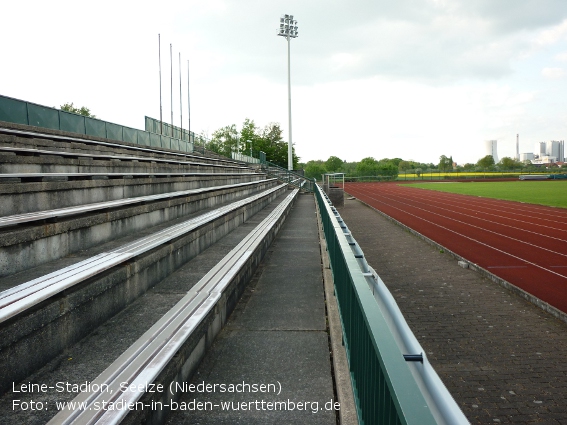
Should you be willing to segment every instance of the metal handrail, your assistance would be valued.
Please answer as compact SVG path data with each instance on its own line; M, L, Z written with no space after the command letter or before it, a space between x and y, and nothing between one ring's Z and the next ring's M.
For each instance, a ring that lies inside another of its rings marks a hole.
M308 178L294 171L283 168L262 158L261 159L262 170L267 174L302 190L310 192L315 192L315 179Z
M424 351L413 334L393 298L375 271L367 264L362 251L339 214L320 187L316 185L316 193L330 259L343 330L343 336L347 353L359 419L363 424L384 423L423 424L468 424L468 421L429 362ZM387 422L393 417L397 419L393 422Z

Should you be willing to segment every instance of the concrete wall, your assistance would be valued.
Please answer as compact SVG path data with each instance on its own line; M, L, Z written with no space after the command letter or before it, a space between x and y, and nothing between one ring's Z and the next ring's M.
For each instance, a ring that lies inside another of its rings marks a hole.
M99 180L64 181L17 183L0 183L0 195L2 199L0 206L0 216L5 216L81 205L127 198L222 185L264 180L266 176L259 174L235 174L228 176L221 176L203 177L199 176L185 177L123 179Z
M0 393L7 391L12 382L17 382L29 375L59 354L67 347L79 340L167 276L263 208L285 190L285 188L215 220L182 237L94 277L30 309L0 325L0 356L3 366L0 370Z
M104 210L85 216L72 217L58 222L32 226L18 227L4 232L0 241L0 277L14 274L61 258L66 256L154 226L187 216L196 212L244 197L276 185L276 181L265 182L261 180L258 184L242 187L221 189L211 192L160 201L147 204L126 207L111 211Z

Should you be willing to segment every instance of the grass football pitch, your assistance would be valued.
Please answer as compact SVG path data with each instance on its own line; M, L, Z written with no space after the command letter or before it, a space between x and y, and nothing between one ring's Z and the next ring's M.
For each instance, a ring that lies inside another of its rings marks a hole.
M453 193L514 201L558 207L567 208L567 181L515 181L493 182L456 182L446 183L438 182L407 184L407 186Z

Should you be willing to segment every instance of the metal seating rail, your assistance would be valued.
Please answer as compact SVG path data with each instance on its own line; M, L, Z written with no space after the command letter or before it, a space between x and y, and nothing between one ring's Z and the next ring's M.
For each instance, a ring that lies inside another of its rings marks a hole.
M103 405L110 406L115 405L132 406L145 394L142 389L153 383L160 373L220 299L224 290L263 241L268 232L275 226L279 218L297 195L299 189L295 189L257 226L195 285L185 296L92 382L91 388L104 388L109 390L101 391L82 392L74 400L77 404L85 402L83 410L61 411L47 424L119 424L128 413L128 408L100 410L93 407ZM126 382L131 386L128 391L122 391L121 386Z
M237 188L256 185L268 182L276 181L276 179L263 180L218 186L213 186L159 194L144 196L94 203L72 207L62 208L0 217L0 228L38 221L48 220L56 218L67 217L102 210L152 202L161 200L194 195L212 192L222 189L226 189Z
M12 183L15 179L19 179L22 183L27 182L37 182L46 181L46 179L55 180L84 180L107 179L142 178L147 178L151 177L160 178L175 177L204 176L235 176L258 175L253 172L225 173L221 172L213 173L189 172L137 172L107 173L93 172L95 173L12 173L0 174L0 183L4 180Z
M147 156L132 156L104 154L94 154L67 152L41 149L37 149L14 147L4 147L0 146L0 153L5 152L11 152L23 155L48 155L69 157L74 159L78 158L101 159L126 161L149 162L174 164L185 165L228 168L245 169L249 169L249 167L232 164L230 165L226 165L215 163L185 161L172 159L151 157ZM211 158L210 160L216 162L217 160ZM205 158L199 158L200 161Z
M104 252L64 268L16 286L0 293L0 323L9 319L51 297L87 279L181 236L205 224L228 213L273 193L286 186L282 184L257 194L216 209L180 223L166 228L160 231L127 244L109 252Z
M214 160L231 164L236 163L233 161L216 158L205 157L179 152L155 149L138 146L133 146L124 144L107 142L96 140L86 139L75 137L58 135L54 134L31 131L19 130L0 127L0 133L25 137L39 138L57 141L63 141L76 142L94 145L98 145L136 151L162 155L169 155L181 157Z

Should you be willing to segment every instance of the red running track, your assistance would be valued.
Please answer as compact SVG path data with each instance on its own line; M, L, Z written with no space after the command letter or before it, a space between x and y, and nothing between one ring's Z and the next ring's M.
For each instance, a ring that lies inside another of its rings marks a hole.
M567 313L567 209L549 207L420 189L392 183L345 183L345 191L371 206L415 230L461 256L562 311Z

